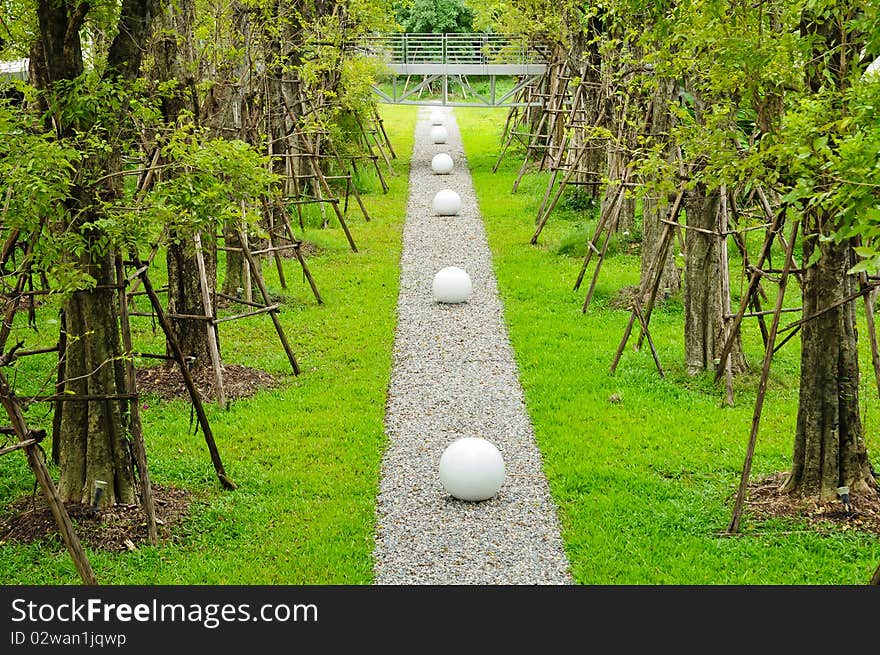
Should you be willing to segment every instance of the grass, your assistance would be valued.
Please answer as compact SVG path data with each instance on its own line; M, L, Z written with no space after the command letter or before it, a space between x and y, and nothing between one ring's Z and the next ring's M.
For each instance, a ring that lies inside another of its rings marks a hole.
M492 94L491 80L486 76L471 75L464 76L460 79L454 75L449 75L447 85L447 99L451 102L462 102L480 104L491 100ZM439 104L443 98L443 83L441 78L433 82L421 91L407 98L408 101L435 101ZM495 82L495 94L496 100L503 97L514 88L517 79L507 76L498 76ZM424 80L421 76L398 76L396 90L398 97L403 95L405 89L409 92ZM393 80L385 79L377 86L381 91L390 97L394 97L395 87Z
M326 304L317 306L295 260L284 260L289 289L281 289L273 263L263 267L270 293L284 296L282 323L304 373L294 377L268 317L262 316L219 325L225 362L261 368L284 377L282 386L233 403L227 412L208 406L209 417L226 470L240 487L234 492L221 492L201 435L193 436L189 426L189 405L181 401L165 402L153 397L144 398L143 418L153 481L186 488L196 495L192 515L169 543L120 555L91 551L87 552L101 584L366 584L372 581L374 511L384 439L384 407L389 380L399 272L398 268L415 113L412 108L382 107L385 124L399 157L387 196L367 173L360 184L373 221L365 223L352 200L348 221L360 252L352 253L334 216L330 214L330 228L321 230L308 220L304 237L320 249L308 261ZM6 584L72 584L80 581L60 540L27 546L8 542L0 546L0 581ZM0 508L32 490L33 478L20 455L0 457ZM37 385L50 371L52 356L35 356L21 361L17 382L22 389ZM21 314L12 339L27 337L28 348L53 335L54 308L41 309L43 336L27 330ZM163 341L154 334L147 318L134 325L137 346L161 353ZM47 426L52 420L43 406L27 413L33 426Z
M668 375L660 379L647 350L626 349L616 376L607 371L629 313L610 304L618 289L638 282L638 259L622 241L604 264L590 313L580 314L581 295L570 290L596 216L578 199L567 199L552 216L536 248L527 245L547 175L527 174L517 194L509 194L520 160L509 154L497 174L490 173L498 150L504 110L455 109L486 225L527 403L563 527L563 536L577 583L586 584L863 584L880 559L878 538L855 531L818 533L790 520L759 524L747 515L741 537L723 537L743 460L758 378L754 371L736 379L736 406L721 407L721 391L706 378L689 378L683 371L682 304L676 297L655 312L651 331ZM332 215L329 229L317 229L317 215L307 220L305 237L320 249L308 260L327 304L316 306L293 261L285 263L289 289L281 289L272 265L264 267L271 293L284 296L282 322L305 373L294 379L267 316L220 325L226 362L258 367L285 377L282 386L233 403L229 412L207 407L226 469L239 486L236 492L221 492L202 439L190 433L188 404L145 398L143 415L154 482L188 488L197 498L192 515L169 543L120 555L88 552L100 582L115 584L370 584L375 502L382 449L384 407L390 370L407 169L416 109L383 106L384 121L400 157L388 196L362 179L373 221L366 224L352 208L350 224L361 252L353 255ZM754 478L789 466L797 401L798 343L795 339L779 352L773 369L753 471ZM56 539L30 546L10 543L0 545L0 581L6 584L73 584L79 581L65 550ZM32 477L20 455L0 456L0 508L32 490ZM36 389L52 367L51 355L23 359L15 368L20 389ZM870 386L866 354L862 392L868 447L876 450L880 413ZM12 339L27 336L29 348L52 340L54 308L40 309L41 335L28 331L21 314ZM134 331L139 347L161 351L162 341L143 318ZM750 323L743 344L754 369L763 353L756 327ZM44 406L29 411L31 425L46 427L52 419Z
M844 530L822 534L790 520L759 524L746 515L741 536L724 537L745 454L763 349L756 324L748 322L743 344L753 370L735 380L735 407L721 407L722 390L703 377L689 378L684 372L683 311L679 298L656 310L650 327L667 377L658 376L648 349L626 349L615 376L608 370L630 313L612 308L610 301L621 287L637 284L639 259L623 247L605 261L589 313L579 312L585 291L571 292L584 249L575 246L595 225L595 212L581 212L574 201L553 213L536 248L527 245L548 176L540 172L526 175L516 195L510 193L523 153L509 153L496 174L491 173L499 148L504 111L455 108L487 231L506 316L532 420L553 495L559 506L564 540L577 583L585 584L865 584L880 560L880 541L873 535ZM775 357L751 478L789 468L797 404L799 341L793 338ZM869 452L880 449L876 435L880 416L869 360L865 352L861 393ZM787 302L798 307L798 285L791 284ZM735 296L741 287L737 276L732 285ZM617 393L621 401L608 402Z

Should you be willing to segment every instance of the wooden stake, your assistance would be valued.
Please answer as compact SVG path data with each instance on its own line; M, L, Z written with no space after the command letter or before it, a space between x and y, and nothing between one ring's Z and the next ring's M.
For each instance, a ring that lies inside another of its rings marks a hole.
M729 332L719 356L719 363L715 373L714 381L718 382L726 366L727 360L732 349L735 336L740 328L741 323L752 296L757 290L761 275L759 270L769 255L775 235L781 228L783 221L784 211L780 211L773 218L773 223L768 231L759 256L757 267L753 269L746 292L742 297L739 309L730 326ZM768 346L765 350L773 348Z
M212 306L200 234L196 233L194 237L196 259L199 276L203 308L206 316L213 319L205 322L210 356L213 370L218 406L222 409L226 409L227 405L223 379L222 365L219 352L216 325L216 317Z
M673 237L680 233L678 222L678 218L681 211L685 191L683 187L680 188L672 207L670 214L672 222L669 233L665 233L666 238L661 237L661 244L654 263L653 271L654 275L645 312L645 322L649 325L663 273L663 263L666 259L669 247L671 246ZM641 333L637 343L636 349L641 348L643 337Z
M315 282L307 265L304 257L301 251L301 242L294 234L286 212L280 214L283 218L283 226L287 235L288 240L294 245L294 253L302 269L304 275L307 280L318 303L323 305L323 300Z
M633 299L633 310L639 320L642 331L648 342L652 355L652 356L661 378L665 376L656 350L650 335L647 322L646 322L641 308L641 304L637 293Z
M284 332L277 315L277 309L270 309L269 313L292 368L295 375L299 375L301 371ZM262 278L251 253L246 244L246 240L240 230L240 237L243 247L243 253L249 264L254 270L254 277L268 310L272 305L271 300Z
M874 293L873 289L867 290L868 286L867 274L863 270L859 275L860 290L865 291L864 299L867 329L871 351L872 363L875 375L875 382L878 392L880 396L880 350L878 350L878 343L875 325L875 310ZM857 246L861 245L860 237L855 244Z
M580 148L577 152L576 156L571 166L567 171L555 193L551 202L538 217L536 229L530 240L530 244L535 245L550 215L563 195L565 187L577 172L577 167L586 152L587 148ZM558 168L554 168L553 176L548 187L548 191L555 181Z
M375 120L378 125L380 131L387 146L392 159L396 159L397 157L390 140L384 127L384 122L379 113L377 108L374 108L374 116Z
M247 301L253 301L253 282L251 278L251 270L249 266L244 266L243 277L244 296ZM245 204L242 200L242 217L244 220L245 212ZM247 239L246 230L242 229L238 232L243 235L243 238ZM242 248L249 248L248 244L242 241Z
M274 224L274 218L271 213L271 209L270 209L267 217L269 222L269 228L267 232L268 236L269 245L276 265L276 269L279 277L279 283L282 289L288 289L282 261L279 249L275 247L273 240Z
M603 231L609 217L610 212L606 210L601 213L592 237L587 243L587 251L573 289L575 291L579 290L593 254L600 254L597 244L600 235ZM607 205L606 208L613 208L614 205Z
M157 523L150 476L142 427L135 369L133 361L133 350L128 310L128 300L124 286L124 271L122 257L116 256L116 269L117 283L122 287L119 292L120 320L120 327L125 357L126 391L135 396L129 403L130 430L132 435L134 454L140 480L144 509L147 521L149 543L154 546L158 545Z
M586 313L595 290L602 264L606 256L610 241L618 223L622 207L625 188L621 186L616 197L611 209L611 215L609 218L605 241L601 251L598 256L596 266L594 270L589 289L582 306L582 313Z
M720 263L722 313L723 317L723 333L725 342L729 335L730 329L730 288L727 237L726 233L728 225L728 199L726 186L722 185L720 191L721 195L718 237L720 241L720 251L719 255ZM734 402L733 395L733 381L732 362L731 358L727 356L725 366L725 403L729 406L733 406Z
M47 500L54 518L73 562L84 584L97 585L97 580L79 540L63 502L44 463L37 444L24 447L28 462ZM0 369L0 399L9 417L20 443L29 440L29 431L15 395Z
M768 346L765 351L761 377L757 394L750 434L740 482L737 493L732 517L727 529L728 534L738 533L752 463L765 395L769 379L770 366L773 355L773 349L780 321L782 305L789 275L788 271L792 265L793 251L800 223L796 219L792 227L790 241L786 250L785 260L776 303L776 311L773 316L770 329Z
M189 393L217 475L223 487L229 490L234 490L238 487L227 475L223 466L199 393L196 388L182 352L160 301L153 288L146 271L133 253L133 259L140 270L140 278L156 313L156 317L162 328L168 344L177 363L187 389Z
M644 295L647 290L645 284L649 284L650 291L647 312L643 312L643 321L645 326L649 325L651 313L662 276L663 266L668 249L674 236L672 224L666 223L661 234L657 255L651 263L645 278L640 284L636 293L640 296ZM614 375L637 318L636 310L632 310L627 324L610 368L610 374ZM684 195L684 188L681 187L672 208L670 216L677 217Z

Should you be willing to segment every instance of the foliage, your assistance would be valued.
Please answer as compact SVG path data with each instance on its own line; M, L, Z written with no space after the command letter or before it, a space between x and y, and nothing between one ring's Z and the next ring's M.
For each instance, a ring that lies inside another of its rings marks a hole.
M73 181L81 156L79 150L69 143L43 131L40 124L34 117L4 103L0 103L0 197L4 198L2 221L4 227L21 231L26 234L48 234L55 226L63 223L66 213L65 203L70 200ZM62 288L81 285L87 282L62 263L65 253L80 251L85 246L77 234L62 233L57 240L40 240L41 247L33 252L33 265L38 270L42 270Z
M166 175L147 196L148 213L157 224L188 232L206 231L213 235L223 224L243 222L257 224L261 217L261 199L277 195L280 189L278 176L269 172L268 157L262 157L248 144L239 140L208 138L206 130L197 130L190 124L186 124L175 132L163 149L164 159L173 162L171 174Z
M0 60L14 60L27 57L29 53L29 47L35 37L37 18L32 2L28 0L1 0L0 5Z
M747 512L740 537L721 536L730 518L732 492L738 483L753 413L756 373L735 378L735 407L722 407L717 387L708 378L689 379L681 360L682 304L668 302L653 312L650 332L667 375L657 375L649 349L626 348L616 375L607 373L630 313L613 307L612 301L621 290L639 282L639 258L624 251L606 258L589 313L580 313L585 290L570 292L582 260L556 254L568 237L571 222L551 220L543 231L541 248L524 247L535 227L532 223L550 174L526 175L517 194L509 194L519 163L510 157L492 174L504 119L492 110L455 109L493 257L495 271L528 408L552 492L558 507L566 551L578 584L866 584L880 557L880 544L875 535L852 529L817 530L795 521L758 522ZM764 411L764 422L774 427L761 433L755 454L752 480L788 467L797 406L799 354L796 339L776 353ZM763 356L763 343L756 322L744 329L744 347L752 362ZM869 451L877 451L880 414L872 409L865 416ZM864 376L860 397L877 399L872 377ZM739 289L738 259L731 261L732 289ZM862 363L870 368L870 349L866 342L860 345ZM796 302L797 285L790 284L786 306Z
M474 11L465 0L406 0L393 3L398 23L409 33L464 33L473 31Z
M566 50L573 44L576 35L580 33L580 21L584 12L589 10L588 6L576 0L487 0L476 5L475 25L481 30L508 33L524 34L541 41L558 45Z
M167 163L162 181L146 194L139 194L134 184L123 184L124 178L135 178L139 171L123 169L111 174L100 162L138 154L137 134L117 121L122 111L145 127L154 127L160 117L154 100L143 94L143 82L130 87L120 82L103 80L91 71L78 78L55 86L47 96L49 111L58 124L67 126L64 137L46 127L43 117L0 103L0 196L6 199L3 226L40 236L34 241L34 267L45 274L55 292L89 288L95 283L84 267L70 265L77 260L95 261L110 250L129 252L157 242L166 227L214 228L231 217L256 223L261 199L277 192L277 180L268 172L268 163L244 142L210 138L186 120L170 132L163 154ZM68 228L75 221L78 229Z
M875 270L879 267L877 218L880 171L877 162L880 125L876 111L879 85L875 76L864 75L865 68L880 52L880 3L839 0L783 0L760 4L760 11L742 0L700 0L652 11L647 30L643 24L626 36L647 52L642 62L650 73L635 82L650 88L651 78L668 77L684 80L689 101L670 108L678 121L672 138L681 145L691 184L748 188L756 181L777 192L791 210L805 216L825 216L831 218L820 228L825 236L840 239L860 235L866 244L860 252L871 259L858 267ZM674 164L648 142L641 170L644 177L665 191L678 173ZM609 2L622 26L649 9L636 0ZM838 25L852 43L842 48L823 35L824 25Z
M282 290L274 266L264 268L265 281L272 296L284 296L280 319L304 373L295 378L268 316L219 324L226 363L267 370L279 379L279 386L231 403L228 410L205 404L226 469L239 487L234 493L220 489L202 438L191 431L189 402L144 396L141 410L153 483L181 488L193 494L191 514L158 549L140 543L136 552L112 553L89 549L88 555L101 584L369 584L372 580L372 557L380 463L385 441L383 419L392 358L402 228L406 205L407 178L416 114L411 108L382 107L386 125L398 153L390 191L364 198L383 219L351 223L361 251L355 261L340 228L310 229L303 236L316 252L307 258L325 302L317 305L294 257L283 261L288 288ZM61 542L53 539L29 546L7 540L0 549L0 579L6 584L79 584L79 579ZM33 478L21 453L0 457L0 513L15 499L32 494ZM22 392L35 392L58 360L54 353L23 358L16 363L17 382ZM154 330L149 317L132 319L136 351L164 352L163 332ZM16 318L12 340L27 337L28 348L55 343L49 329L37 335L28 330L24 313ZM33 427L51 428L51 417L34 404L26 416ZM38 308L41 326L57 319L55 300ZM165 282L161 253L150 276L157 288ZM223 318L243 311L241 305L218 310ZM138 368L154 362L137 359Z

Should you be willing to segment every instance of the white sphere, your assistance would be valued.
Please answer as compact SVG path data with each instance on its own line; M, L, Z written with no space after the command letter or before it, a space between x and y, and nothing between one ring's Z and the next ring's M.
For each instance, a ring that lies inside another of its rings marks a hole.
M436 174L449 174L453 170L454 164L452 157L445 152L436 154L432 159L431 165L432 171Z
M461 198L457 192L449 189L444 189L436 193L433 200L433 207L435 215L444 216L456 215L460 211L462 204Z
M440 125L444 125L445 121L445 116L442 112L438 111L433 111L430 115L430 124L436 126Z
M436 302L450 304L464 303L469 297L472 291L472 283L469 274L461 268L450 266L442 269L435 274L432 285L433 296Z
M445 126L435 126L431 128L431 134L430 132L431 139L434 144L442 144L447 142L448 136L448 132Z
M441 482L447 492L456 498L467 501L477 501L488 500L498 492L505 479L505 466L502 456L496 447L484 438L466 437L455 441L446 448L441 457L439 465L439 474Z

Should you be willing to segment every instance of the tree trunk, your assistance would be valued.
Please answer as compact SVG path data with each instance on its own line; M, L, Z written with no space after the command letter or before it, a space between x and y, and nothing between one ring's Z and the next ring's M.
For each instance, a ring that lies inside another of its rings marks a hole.
M600 199L601 181L606 169L606 149L604 140L589 137L583 130L574 130L569 151L569 160L574 159L577 148L587 148L578 167L582 172L578 172L573 179L583 184L594 202ZM601 69L599 54L593 48L586 63L581 69L581 84L585 85L583 92L581 119L588 131L594 127L607 127L607 116L602 118Z
M686 241L685 289L685 361L688 375L696 375L715 368L715 360L723 346L724 338L724 327L720 260L721 252L719 236L688 229ZM700 182L696 188L687 192L684 201L688 226L714 231L718 231L718 220L720 196L717 190L710 191ZM743 371L746 366L738 336L730 355L733 372Z
M243 267L245 263L242 253L226 252L226 265L222 288L223 294L239 297L244 297L244 284ZM226 235L224 241L231 247L240 247L240 243L236 235L233 234L233 230L227 228L225 231Z
M650 268L657 257L664 225L661 221L666 217L671 199L662 204L656 195L646 195L643 200L642 217L641 272L642 284L646 286L649 282L646 277ZM673 126L674 119L669 106L677 91L677 86L674 80L664 78L658 80L651 104L648 131L651 135L653 142L665 144L666 158L671 161L674 155L670 137L670 132ZM677 246L670 246L667 251L666 257L661 264L662 270L659 288L663 296L677 293L681 287L681 273L676 264Z
M792 469L783 491L802 497L816 497L823 501L835 499L837 487L848 486L851 493L876 488L868 460L858 402L859 372L855 302L849 302L805 323L801 329L801 366L799 402ZM806 269L802 288L804 316L809 317L838 302L853 293L857 286L857 277L846 273L855 261L848 242L822 241L804 234L803 261L808 261L816 247L823 252L817 264Z
M194 242L190 239L185 239L178 243L170 243L167 249L166 259L168 271L169 288L168 297L168 310L170 314L182 314L200 316L205 315L202 292ZM205 320L172 318L172 329L184 355L194 357L194 367L211 367L210 344ZM216 305L215 293L216 285L216 249L213 240L205 239L202 251L206 270L212 310Z
M62 402L58 452L61 473L58 488L63 500L91 504L94 498L95 480L102 480L108 483L101 499L101 505L136 503L136 488L128 433L120 409L122 400L75 400L76 396L93 396L123 394L127 392L121 358L122 351L117 319L115 290L109 289L75 292L64 306L68 345L64 393L72 399ZM115 281L114 266L106 256L89 270L99 285L112 285Z
M153 50L157 81L165 82L167 90L162 100L162 109L165 122L172 129L176 127L187 109L192 111L192 120L199 121L197 81L195 77L197 68L193 42L194 4L192 0L178 0L166 8L162 16L158 18ZM169 285L168 298L169 314L206 315L194 243L194 235L190 230L173 230L166 255ZM204 320L171 318L172 329L183 353L194 358L194 367L211 367L209 336ZM207 234L203 236L204 246L202 250L208 281L212 312L215 305L216 273L216 250L213 235Z
M107 251L106 236L99 227L102 203L118 196L123 159L118 148L111 148L109 153L91 154L80 163L87 179L102 179L101 184L73 188L67 206L68 216L57 228L86 238L85 254L69 263L94 277L96 288L74 292L64 304L67 350L63 384L65 395L114 396L126 392L117 310L113 253ZM119 400L68 400L60 403L59 455L60 471L59 492L63 500L93 503L96 479L108 482L100 505L135 502L136 492L128 435ZM64 94L51 95L57 85L77 78L84 72L80 34L91 7L88 3L70 3L39 0L37 10L41 47L31 50L41 58L33 63L40 90L47 93L58 137L74 139L91 128L80 115L68 116ZM104 81L132 82L138 75L152 20L161 7L160 0L126 0L122 5L115 34L103 68ZM115 118L120 125L128 125L123 107Z
M849 487L850 494L878 489L868 459L858 401L859 368L855 302L848 302L806 322L801 329L801 364L799 402L792 468L783 491L798 497L809 497L824 501L835 499L837 487ZM815 208L806 208L804 212L803 261L808 263L818 247L821 253L816 263L806 268L802 289L804 317L810 317L850 295L857 287L857 278L847 272L856 260L848 242L830 238L835 227L834 217ZM836 15L830 17L807 10L802 18L801 33L815 35L813 54L816 65L809 68L806 79L807 87L815 93L831 82L836 85L838 93L843 93L849 83L846 71L861 58L865 35L848 31L852 24ZM858 5L854 2L848 9L854 10Z
M627 68L631 66L619 53L607 55L602 68L602 95L604 104L605 126L613 136L607 141L605 169L608 182L602 198L602 213L609 211L617 198L621 184L627 184L631 181L630 172L634 153L638 146L639 135L645 121L645 97L640 88L629 81L632 76ZM636 202L631 190L627 188L621 204L615 227L617 232L631 234L636 228ZM635 48L629 53L630 61L639 59L640 48Z

